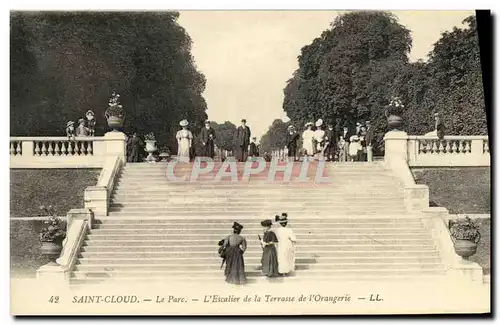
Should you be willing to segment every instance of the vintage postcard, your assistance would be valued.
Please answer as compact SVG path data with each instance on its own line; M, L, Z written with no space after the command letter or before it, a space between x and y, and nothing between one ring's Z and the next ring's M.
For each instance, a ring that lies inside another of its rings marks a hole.
M474 11L10 11L10 241L11 315L325 315L490 313L490 190L491 164L481 60L482 18Z

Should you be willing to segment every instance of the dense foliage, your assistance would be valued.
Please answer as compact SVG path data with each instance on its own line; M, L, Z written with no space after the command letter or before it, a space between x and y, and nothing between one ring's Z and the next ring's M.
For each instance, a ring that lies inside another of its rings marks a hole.
M11 53L10 57L11 101L11 135L50 135L63 134L67 121L83 117L88 109L94 110L97 122L96 135L102 135L108 128L104 115L111 94L114 89L121 95L120 100L126 114L124 130L127 134L135 130L140 134L154 132L159 141L167 143L175 149L175 132L179 129L178 122L185 118L189 120L191 129L196 132L206 118L206 103L202 96L205 86L205 77L196 70L191 52L191 39L177 22L179 14L175 12L46 12L40 13L12 12L11 17Z
M321 118L328 123L353 126L357 121L371 120L375 130L376 141L382 148L382 138L387 129L385 110L392 96L400 97L405 107L403 114L405 130L411 134L424 134L434 129L433 113L439 112L446 127L446 133L455 135L486 134L486 120L476 24L473 16L466 18L467 28L455 28L450 32L445 32L430 53L428 62L409 63L408 57L412 44L410 31L399 23L395 16L386 12L353 12L337 17L330 28L324 32L310 44L302 48L298 61L299 66L285 86L283 108L292 122L302 130L305 123Z

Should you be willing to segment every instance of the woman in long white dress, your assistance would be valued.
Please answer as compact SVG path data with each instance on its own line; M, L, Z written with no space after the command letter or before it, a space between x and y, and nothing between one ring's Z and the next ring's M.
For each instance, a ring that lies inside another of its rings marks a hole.
M287 219L287 213L282 213L281 217L278 214L275 218L276 223L277 223L273 231L275 233L278 240L277 246L278 266L278 270L279 274L283 275L287 275L295 271L295 261L296 251L295 247L297 239L293 231L290 227L287 227L288 220Z
M188 124L188 120L183 120L179 123L183 130L179 130L176 135L176 138L178 142L178 160L184 162L190 162L190 152L192 144L193 136L191 132L187 128Z
M312 130L313 122L309 122L305 125L307 129L303 132L302 136L303 140L303 148L305 152L306 157L312 157L314 154L314 148L313 144L314 136L314 131Z

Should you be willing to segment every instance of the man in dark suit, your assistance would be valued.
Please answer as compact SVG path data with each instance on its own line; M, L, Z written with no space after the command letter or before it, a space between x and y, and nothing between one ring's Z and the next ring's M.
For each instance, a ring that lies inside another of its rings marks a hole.
M325 152L326 160L329 161L334 161L337 145L337 135L334 129L332 124L329 124L325 133L325 139L326 147Z
M203 149L203 156L206 157L210 157L212 160L214 157L214 141L216 137L215 132L215 130L210 126L210 122L206 121L205 123L205 127L201 130L200 135L200 139L202 143Z
M373 153L372 148L373 150L374 131L370 121L366 121L365 123L366 127L366 132L365 139L367 154L367 161L372 161L373 159Z
M250 128L246 125L246 121L247 120L243 119L241 121L241 125L238 127L236 136L237 154L238 152L237 158L240 162L244 162L247 160L248 154L248 147L250 143L250 139L251 133Z

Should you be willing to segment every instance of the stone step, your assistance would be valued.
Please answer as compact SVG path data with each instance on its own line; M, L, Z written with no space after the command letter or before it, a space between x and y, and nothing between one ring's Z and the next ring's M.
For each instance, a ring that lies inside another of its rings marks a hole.
M293 216L293 219L289 220L290 225L295 224L299 225L306 224L317 224L322 227L325 224L371 224L375 223L390 224L400 224L408 226L413 224L422 225L422 220L418 217L404 215L406 216L390 218L377 216L372 218L363 218L359 217L351 218L342 218L342 217L330 219L309 217L301 217ZM95 224L131 224L167 224L171 223L175 224L190 223L194 223L217 224L223 226L233 222L234 218L220 219L207 219L203 218L181 219L167 219L163 220L159 219L140 219L134 220L120 219L105 217L101 217L94 220ZM256 222L256 218L237 218L241 223Z
M213 242L217 242L221 239L221 235L177 234L162 234L161 231L150 231L144 232L136 231L135 233L131 231L120 231L98 230L93 230L88 237L92 239L105 238L103 239L118 238L146 238L167 239L179 241L204 240ZM431 238L430 234L406 234L408 235L401 234L383 235L373 234L369 235L363 234L338 234L334 235L321 233L320 231L315 231L307 234L297 234L296 236L298 241L302 242L304 240L325 240L334 238L340 240L351 240L364 239L368 238L379 241L392 240L401 240L405 239L420 240L427 240Z
M185 252L168 250L164 251L132 250L109 250L105 247L96 248L91 246L89 251L84 248L80 254L83 258L105 258L109 259L126 258L141 259L139 258L152 259L157 259L174 258L187 260L188 259L194 259L198 260L205 259L220 259L216 251L209 251L189 252L189 255ZM361 250L345 251L314 251L305 247L297 247L296 255L296 259L318 259L322 260L326 258L378 258L382 259L393 258L439 258L439 253L437 249L433 250L429 250L387 251L365 251ZM262 255L262 251L245 251L245 259L250 258L260 259Z
M190 271L180 270L142 271L132 270L130 271L124 271L112 272L112 274L108 274L104 272L96 271L76 271L72 272L74 277L78 279L85 279L95 277L104 278L108 277L119 278L169 278L178 277L182 278L199 277L218 277L220 281L224 279L223 270L199 271L192 270ZM296 271L295 276L300 276L305 275L321 277L326 275L345 276L351 277L354 275L359 276L366 275L371 277L385 275L413 275L436 274L440 274L445 271L441 269L433 269L412 268L408 269L393 269L389 270L371 269L361 269L337 270L333 269L329 270L310 270ZM246 271L246 276L261 276L261 271Z
M334 169L380 169L385 170L383 162L325 162L324 164L325 168ZM167 163L158 163L154 164L144 163L126 163L123 168L123 170L131 170L144 169L148 170L161 169L166 169L168 165ZM187 163L179 162L174 163L176 164L171 164L176 168L192 168L195 166L195 162ZM221 162L214 162L214 168L219 168L224 165L235 165ZM239 168L244 168L248 162L236 162L236 166ZM316 166L319 164L316 162L310 162L308 166ZM206 167L206 163L201 162L201 164L197 163L196 162L197 166ZM277 166L282 166L288 164L285 162L279 162ZM295 162L294 165L302 166L302 162ZM269 168L271 162L266 162L266 168ZM252 168L253 167L257 166L256 162L251 164Z
M299 243L304 246L315 245L335 245L339 244L346 245L350 244L355 245L366 245L370 244L379 245L397 245L402 244L407 245L412 244L433 245L434 243L431 238L423 239L406 238L398 239L376 239L368 236L364 238L349 239L343 238L330 238L326 239L310 238L306 238L302 237ZM182 245L185 243L190 245L213 246L217 244L219 240L213 240L195 239L189 240L170 239L169 236L147 235L148 236L140 235L135 236L129 235L125 238L127 243L143 243L148 246L154 245L169 246L169 245L176 246ZM106 245L123 243L125 237L110 235L88 235L88 245ZM248 246L259 246L260 244L257 235L246 238Z
M210 264L191 264L187 265L179 264L143 264L139 265L135 264L128 265L122 264L106 264L86 265L80 264L75 266L75 271L105 272L140 271L150 271L154 272L159 271L184 271L188 272L195 271L210 273L214 270L219 270L221 262L217 261L216 263ZM419 263L391 263L393 264L365 263L361 264L355 263L332 263L308 264L296 263L296 271L309 270L319 271L320 270L349 270L372 269L383 270L398 269L402 270L407 269L421 269L425 270L440 269L444 266L440 264L436 263L423 264ZM261 271L261 263L249 263L245 259L245 271Z
M183 244L177 245L167 244L163 242L133 241L107 241L98 240L85 242L83 248L85 252L96 251L120 251L128 249L135 251L149 252L154 251L163 252L176 250L186 252L200 252L204 251L217 253L217 244L202 246ZM334 244L322 245L310 244L301 247L310 251L320 252L336 250L337 251L406 251L423 250L432 251L436 249L434 245L410 244L400 244L388 245L368 243L361 244ZM259 253L262 251L260 246L255 245L247 247L247 251Z
M410 225L406 227L400 226L381 226L376 228L368 226L362 225L355 227L343 226L339 225L338 227L303 228L295 227L292 223L290 226L294 229L294 233L298 236L304 234L312 233L337 235L335 234L365 234L369 235L380 234L429 234L427 230L423 227L418 225ZM147 224L143 223L135 224L131 223L123 224L112 224L106 223L93 225L93 229L98 229L118 231L124 230L149 231L161 231L162 234L181 234L214 235L227 236L231 231L232 223L228 223L225 228L201 228L197 229L189 227L182 228L177 225L168 223L166 224ZM261 234L262 232L260 225L248 225L243 224L244 228L242 234L250 233Z
M110 264L119 265L145 265L143 264L156 265L158 264L163 265L201 265L206 266L215 263L220 264L221 260L218 256L202 257L199 256L179 258L173 257L169 258L141 257L129 256L128 258L124 257L116 257L110 254L107 258L105 254L91 254L78 259L78 263L82 265ZM403 256L399 257L388 257L384 256L374 257L357 257L348 256L344 257L332 257L296 258L296 265L305 264L342 264L346 263L350 264L354 263L359 264L387 264L391 265L400 263L408 264L421 263L438 264L441 262L439 257L430 256L412 257ZM245 265L249 264L258 264L262 262L260 257L245 257Z
M335 222L335 220L330 220L333 222L312 222L308 223L303 221L291 220L289 225L296 230L305 229L309 231L316 230L319 232L329 229L353 229L366 230L377 229L382 230L387 228L392 229L405 229L410 230L425 229L422 223L411 221L407 223L401 222L378 222L374 221L370 222ZM124 223L120 224L130 226L127 228L150 226L154 229L167 228L177 229L180 228L189 229L198 234L196 229L211 229L216 230L229 231L233 223L227 219L228 223L222 222L210 222L182 220L145 223ZM242 232L255 231L262 233L262 228L259 222L254 221L250 223L244 224L240 222L244 227Z
M255 211L240 211L236 209L223 211L208 211L201 209L197 210L170 210L172 211L163 210L145 211L140 209L134 210L128 209L124 211L113 211L109 212L109 217L123 218L132 217L142 217L140 218L154 217L158 218L171 217L177 219L203 216L207 218L228 218L228 216L235 216L235 222L241 216L253 216L257 219L271 219L275 216L277 212L282 211L285 207L281 206L274 209L259 209ZM355 216L389 214L399 214L403 215L408 212L403 206L399 207L381 207L376 210L372 210L362 207L354 209L343 207L341 209L333 206L329 209L324 210L298 209L288 209L289 215L304 215L329 217L337 215L351 215Z

